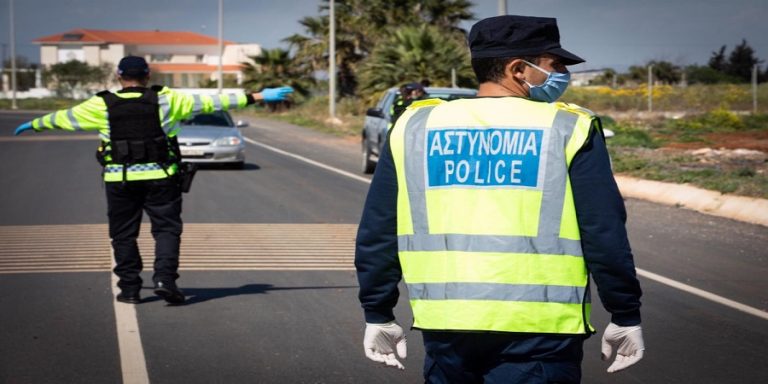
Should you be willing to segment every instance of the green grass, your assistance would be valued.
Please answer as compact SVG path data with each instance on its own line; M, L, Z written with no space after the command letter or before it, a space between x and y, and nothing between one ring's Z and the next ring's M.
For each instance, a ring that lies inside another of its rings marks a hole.
M18 108L24 110L54 110L70 108L71 107L82 101L83 100L78 100L63 98L45 98L41 99L18 99L17 104ZM0 99L0 109L11 109L11 100L7 99Z
M768 198L768 173L765 164L759 161L751 162L742 161L736 162L723 161L718 163L703 163L693 156L677 152L653 150L647 148L619 146L612 141L608 142L614 172L645 179L677 183L688 183L706 189L727 193L762 198Z
M343 100L336 105L336 116L340 123L334 124L329 121L330 116L328 98L326 97L315 97L300 105L296 105L289 109L285 109L277 112L271 112L263 108L248 109L246 113L249 113L259 117L278 120L312 129L320 132L329 133L338 136L356 136L360 134L364 121L364 115L358 112L359 107L355 102L348 100Z

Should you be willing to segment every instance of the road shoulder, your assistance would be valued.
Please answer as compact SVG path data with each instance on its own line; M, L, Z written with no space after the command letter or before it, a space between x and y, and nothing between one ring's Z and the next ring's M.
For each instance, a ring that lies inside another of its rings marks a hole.
M703 213L764 226L768 226L768 200L764 199L723 194L719 192L699 188L686 184L675 184L635 178L616 174L615 178L624 197L640 199L656 203L675 206L693 210Z

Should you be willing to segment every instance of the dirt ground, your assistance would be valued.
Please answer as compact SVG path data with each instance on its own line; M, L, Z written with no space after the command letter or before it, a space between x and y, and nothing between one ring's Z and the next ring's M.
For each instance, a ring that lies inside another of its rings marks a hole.
M768 130L756 132L730 132L712 133L703 137L711 144L706 145L699 142L683 143L672 143L666 146L667 148L687 149L685 150L698 149L708 147L718 149L722 148L731 150L742 149L754 150L768 153Z

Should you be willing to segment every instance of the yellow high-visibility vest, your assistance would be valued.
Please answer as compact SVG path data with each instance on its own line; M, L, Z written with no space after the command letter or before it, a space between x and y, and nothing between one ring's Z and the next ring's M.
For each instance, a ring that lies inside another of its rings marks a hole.
M175 136L179 130L178 122L194 115L211 113L215 111L241 108L247 106L247 97L243 92L229 94L207 95L187 94L164 87L158 93L159 117L162 129L169 138ZM102 97L94 96L84 102L68 109L53 112L32 121L32 125L35 130L50 129L61 129L70 131L89 130L99 131L99 137L102 142L101 147L109 152L110 148L110 129L106 103ZM126 171L126 180L130 181L164 179L175 174L179 171L175 163L166 169L156 163L146 163L144 164L131 164ZM123 165L109 162L104 168L104 182L123 182ZM137 98L143 94L136 92L120 92L115 95L124 98ZM111 157L107 156L107 161L111 161Z
M557 334L583 334L592 332L587 269L583 257L578 225L567 170L574 156L587 141L594 117L590 111L568 104L535 102L519 97L464 99L447 102L428 100L414 103L396 124L389 139L398 179L397 230L400 260L417 328L436 330L491 331Z

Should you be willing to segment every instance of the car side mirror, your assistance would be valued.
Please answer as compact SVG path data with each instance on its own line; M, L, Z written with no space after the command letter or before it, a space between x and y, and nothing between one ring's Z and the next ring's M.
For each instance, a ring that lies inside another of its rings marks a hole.
M241 128L250 126L248 125L250 124L246 121L242 120L238 120L236 123L236 127Z
M371 108L367 110L366 115L372 117L384 118L385 116L383 112L380 108Z

